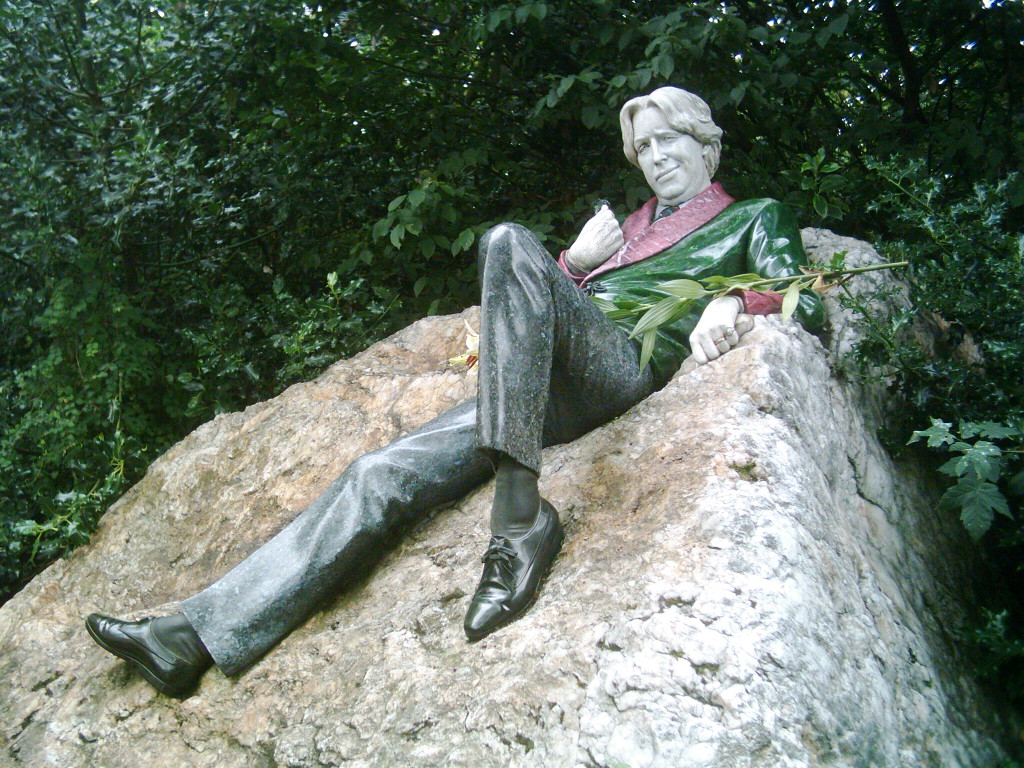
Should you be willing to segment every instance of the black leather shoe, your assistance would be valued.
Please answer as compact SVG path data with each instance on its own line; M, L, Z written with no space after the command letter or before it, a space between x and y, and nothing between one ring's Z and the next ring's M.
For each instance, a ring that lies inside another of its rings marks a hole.
M158 619L146 619L134 622L128 622L98 614L91 614L86 620L86 627L92 638L106 651L133 664L148 682L163 694L178 698L186 698L194 691L202 675L212 664L212 660L195 631L183 616L163 619L164 627L154 626Z
M484 568L482 576L468 609L464 624L465 633L471 642L478 640L520 616L532 603L540 583L561 546L563 534L557 511L548 501L542 499L537 521L532 530L522 538L513 540L499 536L493 537L483 558Z

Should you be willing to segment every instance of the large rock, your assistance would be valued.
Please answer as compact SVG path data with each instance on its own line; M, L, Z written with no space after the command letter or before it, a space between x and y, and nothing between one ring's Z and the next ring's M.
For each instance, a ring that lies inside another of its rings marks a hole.
M722 360L680 376L621 418L577 441L545 451L544 493L562 512L567 542L536 603L525 617L478 644L466 644L460 625L487 537L488 486L424 519L365 580L315 616L237 681L212 670L195 696L183 702L165 698L87 638L81 619L94 609L135 616L164 611L234 565L310 502L350 460L473 394L475 376L443 370L442 363L462 347L464 316L425 320L276 398L205 424L155 462L144 479L109 510L91 544L46 571L0 610L0 703L4 765L77 767L384 766L668 766L990 766L1000 759L1004 728L962 664L957 643L969 598L970 547L957 521L935 511L913 467L895 465L873 437L886 412L884 400L837 373L837 350L847 349L857 335L845 312L830 300L832 353L800 328L765 318ZM879 259L865 244L809 229L804 235L815 259L846 249L850 264ZM867 275L854 286L870 290L881 278Z

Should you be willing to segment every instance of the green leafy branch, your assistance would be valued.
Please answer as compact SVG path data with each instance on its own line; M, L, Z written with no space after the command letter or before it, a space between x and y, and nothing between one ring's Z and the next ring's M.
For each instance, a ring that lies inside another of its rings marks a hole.
M1024 452L1020 448L1024 433L1016 427L996 422L961 422L958 430L953 430L951 423L932 418L932 427L914 432L908 444L925 439L928 447L944 450L955 455L939 468L940 472L955 478L955 482L941 497L939 505L942 509L959 510L962 522L973 539L978 540L990 529L997 513L1011 519L1013 518L1007 495L1014 497L1024 496L1024 469L1020 468L1019 455ZM1013 441L1016 447L1004 448L997 444L996 440Z
M809 289L822 292L845 282L854 275L884 269L902 268L909 264L903 261L848 269L832 269L824 270L801 267L802 274L773 278L765 278L755 273L747 273L729 277L711 276L700 280L678 279L658 284L654 289L669 295L657 302L649 303L625 301L618 303L595 296L593 300L611 320L616 320L635 316L639 317L628 338L641 338L640 368L644 368L650 360L658 329L676 321L689 313L696 301L706 298L714 299L736 290L773 290L784 287L781 314L783 321L788 320L796 310L801 290Z

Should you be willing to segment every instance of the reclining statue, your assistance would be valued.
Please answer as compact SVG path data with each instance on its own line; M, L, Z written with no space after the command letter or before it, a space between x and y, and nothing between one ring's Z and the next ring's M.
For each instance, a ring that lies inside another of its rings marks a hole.
M755 272L765 277L793 276L806 261L795 220L786 207L768 198L736 203L712 178L718 166L721 133L704 101L683 89L667 87L628 101L619 113L625 156L641 169L655 196L620 225L607 205L593 215L569 249L554 259L528 229L510 222L493 227L479 241L481 315L478 395L390 444L354 460L325 491L277 535L213 584L181 603L179 614L128 622L93 613L85 622L93 639L107 651L134 664L149 683L168 696L188 697L211 664L232 676L248 668L350 579L364 573L394 531L438 505L452 502L497 473L482 577L468 607L463 628L470 641L477 641L525 612L564 537L557 512L538 492L542 447L572 440L617 417L666 383L690 354L701 365L731 350L747 326L742 315L778 313L782 297L772 292L739 291L697 304L695 312L659 329L649 365L640 366L640 341L629 338L630 322L609 320L590 295L616 302L664 299L655 286L668 280ZM824 314L816 294L802 294L794 316L810 331L819 329Z

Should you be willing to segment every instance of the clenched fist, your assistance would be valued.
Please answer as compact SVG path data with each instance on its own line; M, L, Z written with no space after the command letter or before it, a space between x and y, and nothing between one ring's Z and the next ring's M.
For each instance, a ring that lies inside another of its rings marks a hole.
M604 263L624 245L623 233L611 209L606 204L586 223L575 241L566 252L565 258L571 268L578 274L588 273Z

